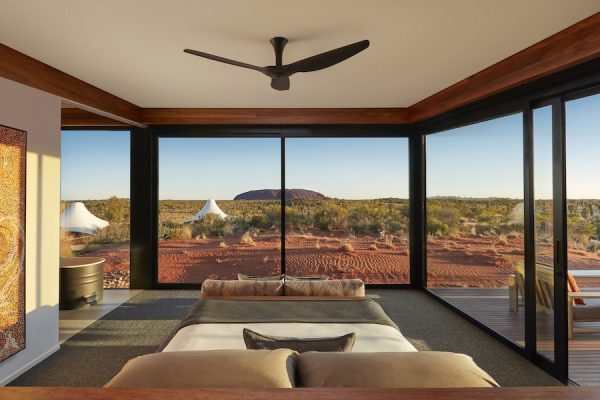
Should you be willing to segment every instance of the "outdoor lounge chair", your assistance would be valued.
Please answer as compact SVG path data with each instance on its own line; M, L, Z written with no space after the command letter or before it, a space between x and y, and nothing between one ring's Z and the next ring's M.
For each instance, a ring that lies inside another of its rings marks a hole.
M576 281L568 271L568 276L569 284L567 284L568 294L568 337L573 338L576 333L600 333L600 326L588 327L575 326L579 323L596 322L600 323L600 304L596 305L583 304L583 300L588 299L600 299L600 292L581 292L577 286ZM549 314L553 314L554 296L554 271L553 267L541 264L536 264L536 299L537 311ZM509 299L511 311L518 311L519 307L524 305L524 263L520 261L515 264L514 274L509 277Z

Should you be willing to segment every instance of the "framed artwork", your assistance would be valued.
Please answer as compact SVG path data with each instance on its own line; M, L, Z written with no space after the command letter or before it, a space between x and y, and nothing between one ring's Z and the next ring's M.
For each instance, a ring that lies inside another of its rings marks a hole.
M25 221L26 197L26 132L0 125L0 362L12 356L25 348Z

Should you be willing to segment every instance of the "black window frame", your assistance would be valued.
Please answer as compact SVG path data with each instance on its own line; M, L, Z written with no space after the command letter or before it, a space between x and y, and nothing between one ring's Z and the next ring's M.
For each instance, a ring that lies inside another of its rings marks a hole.
M152 188L151 193L151 226L149 231L147 225L142 229L146 232L151 231L151 238L145 238L152 241L151 256L144 264L152 263L152 281L150 287L154 289L198 289L202 283L166 283L158 281L158 209L159 205L158 192L158 145L159 139L166 138L278 138L281 142L281 187L285 189L285 143L287 138L363 138L367 139L388 138L406 138L409 142L409 179L410 177L410 150L411 132L410 127L406 125L376 126L367 125L359 126L255 126L169 126L153 126L139 133L150 138L152 157L151 173L150 178ZM366 287L389 288L396 288L417 287L418 282L413 282L413 267L410 266L410 283L367 284ZM281 272L285 274L285 229L281 229L281 253L282 257L281 266ZM285 227L285 193L281 190L281 224ZM415 225L410 217L409 222L409 253L413 254L412 231ZM409 195L409 210L411 207L411 200ZM410 192L410 178L409 180L409 194Z

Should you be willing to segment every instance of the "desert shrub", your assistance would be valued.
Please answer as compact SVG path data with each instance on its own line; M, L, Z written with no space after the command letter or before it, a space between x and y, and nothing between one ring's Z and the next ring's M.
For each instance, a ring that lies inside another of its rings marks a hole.
M118 198L115 196L111 196L106 202L104 208L104 217L110 222L123 222L129 219L129 202L124 199Z
M430 235L435 235L439 233L440 234L445 236L448 235L450 230L448 225L434 218L428 218L427 223L427 233Z
M192 239L192 228L188 225L180 225L182 226L163 227L162 234L162 238L167 239Z
M240 244L248 246L256 246L256 244L254 241L250 232L246 232L241 238L240 240Z
M227 246L228 245L224 242L220 242L219 245L220 248L226 248Z
M583 247L587 246L590 240L596 233L596 227L589 221L580 216L573 217L568 217L568 232L569 240L574 243Z
M347 225L348 211L347 209L337 204L333 201L324 201L321 206L318 212L316 213L314 218L315 226L323 230L340 230L345 229Z
M353 252L355 251L354 247L351 243L345 242L347 243L343 243L340 247L340 250L344 252Z
M599 252L600 250L600 241L596 240L590 240L590 241L587 247L587 251L590 252Z
M269 227L270 223L265 215L255 215L251 217L249 224L252 227L259 229L266 229Z
M214 214L206 214L197 221L191 224L192 236L195 237L203 234L207 236L218 237L229 236L233 234L235 226L230 219L222 219Z
M128 223L113 223L108 226L98 231L96 235L91 238L90 243L97 244L110 244L125 243L129 241L130 237L130 231Z

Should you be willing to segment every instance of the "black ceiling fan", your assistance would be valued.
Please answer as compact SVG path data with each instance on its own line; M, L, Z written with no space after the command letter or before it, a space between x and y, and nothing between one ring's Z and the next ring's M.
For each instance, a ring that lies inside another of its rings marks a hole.
M369 47L369 40L364 40L329 51L288 64L283 65L282 60L282 56L284 48L288 41L285 37L275 37L270 40L275 52L276 62L274 66L261 67L194 50L185 48L184 52L212 60L261 72L271 78L271 88L282 91L289 89L290 85L289 77L294 74L300 72L308 72L315 71L327 68L343 61L355 55Z

